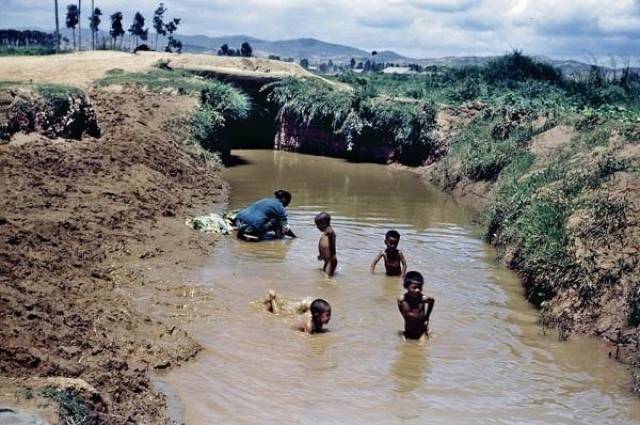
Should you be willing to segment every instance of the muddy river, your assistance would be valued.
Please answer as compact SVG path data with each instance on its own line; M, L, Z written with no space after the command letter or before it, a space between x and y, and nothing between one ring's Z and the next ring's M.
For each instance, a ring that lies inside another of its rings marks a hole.
M181 400L183 417L187 424L247 423L449 424L640 424L640 401L629 392L630 378L627 369L607 357L608 347L590 338L574 338L561 344L555 334L544 334L536 322L536 311L527 304L516 276L495 261L495 252L481 241L472 223L476 215L437 190L426 186L412 173L371 164L355 164L333 159L269 151L236 151L240 164L228 169L226 176L232 187L230 208L242 207L283 187L293 193L293 200L289 208L290 222L299 239L251 244L228 238L220 243L207 265L196 276L214 294L217 314L188 325L187 330L207 348L195 361L164 376ZM371 260L383 247L384 232L394 228L402 234L400 245L411 269L425 274L425 292L437 299L431 322L432 335L427 344L406 343L398 336L403 324L395 300L402 290L399 279L367 272ZM332 303L333 313L328 333L311 337L292 330L283 318L264 313L250 302L264 296L270 287L286 298L321 297ZM334 279L323 278L316 260L318 233L312 218L321 209L331 213L337 237L339 267Z

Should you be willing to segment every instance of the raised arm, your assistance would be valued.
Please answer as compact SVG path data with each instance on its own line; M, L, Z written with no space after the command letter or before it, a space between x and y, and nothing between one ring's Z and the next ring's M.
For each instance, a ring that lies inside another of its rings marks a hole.
M407 264L404 256L402 252L403 251L399 251L399 256L401 263L401 276L404 277L406 273L407 268Z
M373 274L375 273L375 268L377 264L383 257L383 252L380 252L374 259L370 266L370 273Z

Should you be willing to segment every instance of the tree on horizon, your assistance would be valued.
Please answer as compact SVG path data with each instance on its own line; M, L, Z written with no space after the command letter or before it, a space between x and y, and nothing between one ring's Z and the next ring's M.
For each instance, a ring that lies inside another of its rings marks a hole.
M65 23L67 28L73 29L73 43L74 51L76 48L76 39L75 30L78 23L78 19L79 17L78 12L78 8L76 4L67 4L67 13Z
M120 12L116 12L110 16L111 22L111 28L110 33L112 40L112 49L114 48L118 37L124 36L125 32L122 23L123 18L123 14Z
M174 32L177 31L178 26L182 20L179 18L173 18L169 23L165 25L165 29L168 35L169 33L168 39L168 43L164 51L171 52L175 48L177 52L181 52L182 47L182 43L180 40L176 40L173 36Z
M95 50L96 48L97 35L101 21L100 16L102 16L102 12L100 8L94 8L89 19L90 23L90 27L92 34L92 49Z
M139 38L146 42L148 34L148 29L144 29L145 19L140 12L136 12L133 22L131 26L128 31L133 38L134 42L134 48L138 46Z
M230 52L228 44L224 43L220 48L218 51L218 55L221 56L229 56L229 52Z
M300 66L305 69L308 69L309 67L309 63L308 59L304 58L300 60Z
M251 57L253 52L252 48L249 43L245 41L245 42L242 43L240 52L243 57Z
M153 20L153 26L155 30L156 34L155 45L155 50L158 51L158 41L159 35L166 36L167 33L165 28L164 17L165 12L166 13L167 9L162 2L161 2L156 10L155 9Z

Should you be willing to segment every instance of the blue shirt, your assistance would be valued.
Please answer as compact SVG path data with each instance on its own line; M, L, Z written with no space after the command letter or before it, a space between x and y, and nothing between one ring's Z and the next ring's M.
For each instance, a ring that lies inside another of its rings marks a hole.
M288 227L286 210L281 202L276 197L272 197L257 201L238 213L237 218L243 222L254 227L257 231L262 232L268 230L267 225L272 221L276 221L285 229Z

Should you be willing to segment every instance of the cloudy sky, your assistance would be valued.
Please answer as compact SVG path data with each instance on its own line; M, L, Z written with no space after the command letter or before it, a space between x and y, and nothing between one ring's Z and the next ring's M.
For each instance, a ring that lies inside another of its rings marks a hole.
M179 32L186 34L203 34L212 36L242 34L270 40L303 37L312 37L335 43L351 45L365 49L390 49L412 57L436 57L452 55L486 55L503 53L514 48L523 49L526 53L581 60L628 57L637 62L640 57L640 0L385 0L164 0L170 15L184 19ZM0 28L17 27L53 28L53 0L0 0ZM94 0L106 15L121 10L128 22L137 9L150 19L158 0ZM91 0L83 0L83 12L88 15ZM62 14L69 1L59 0Z

